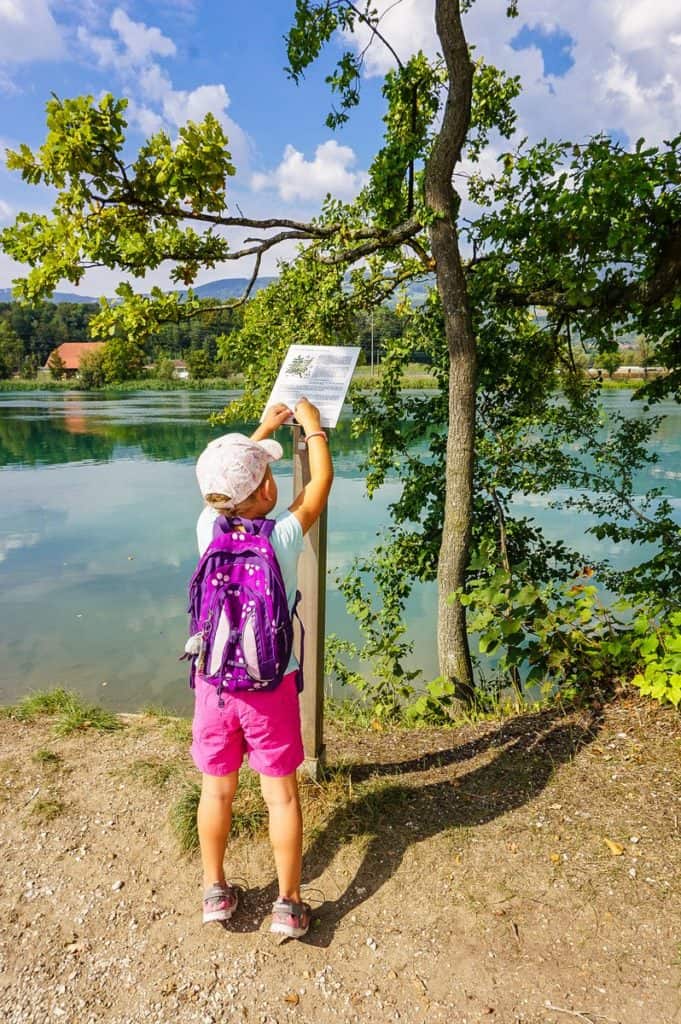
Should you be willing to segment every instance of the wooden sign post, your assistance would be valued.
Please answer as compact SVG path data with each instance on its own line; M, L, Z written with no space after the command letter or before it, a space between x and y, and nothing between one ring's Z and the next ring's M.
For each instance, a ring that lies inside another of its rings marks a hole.
M305 536L303 551L299 561L298 582L301 598L298 611L305 630L303 672L304 687L301 699L302 732L305 757L303 767L316 781L322 773L324 756L323 725L324 685L324 654L326 587L327 507ZM310 479L308 452L299 425L293 426L293 494L294 498Z
M321 774L324 751L323 733L324 651L326 587L327 508L306 535L298 570L298 587L302 595L298 611L305 629L303 674L304 688L301 698L302 729L305 757L304 768L316 779ZM292 411L300 399L305 397L319 408L322 427L328 431L337 424L360 351L359 347L307 345L290 345L266 406L283 401ZM310 479L308 455L300 427L293 421L293 494L295 498Z

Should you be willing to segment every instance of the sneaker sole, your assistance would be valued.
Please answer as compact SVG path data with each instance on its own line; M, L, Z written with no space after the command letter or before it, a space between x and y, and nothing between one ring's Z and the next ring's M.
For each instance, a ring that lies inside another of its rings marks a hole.
M282 924L273 923L270 927L270 931L275 934L280 934L292 938L300 938L307 934L309 930L309 925L304 928L295 928Z
M203 912L203 924L216 921L223 922L230 920L238 907L238 896L233 906L229 909L224 908L213 911Z
M203 916L203 923L207 923L215 921L227 921L231 919L236 908L234 908L230 911L221 910L204 913Z

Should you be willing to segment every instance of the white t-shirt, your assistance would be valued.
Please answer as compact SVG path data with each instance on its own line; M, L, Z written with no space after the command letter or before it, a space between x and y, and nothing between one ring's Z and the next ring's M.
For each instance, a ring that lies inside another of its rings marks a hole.
M301 524L294 514L287 510L275 518L275 526L270 537L271 544L278 560L284 582L289 610L292 611L297 590L297 570L298 560L303 548L303 534ZM210 506L205 506L198 518L196 529L199 555L203 554L213 538L213 524L220 514ZM286 670L286 675L298 668L298 662L293 652Z

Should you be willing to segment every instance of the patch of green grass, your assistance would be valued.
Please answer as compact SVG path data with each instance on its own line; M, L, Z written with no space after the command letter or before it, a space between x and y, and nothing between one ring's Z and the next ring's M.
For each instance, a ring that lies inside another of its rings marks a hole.
M324 714L326 719L344 731L364 730L370 728L375 717L375 713L371 706L358 699L341 699L326 697L324 705Z
M58 714L67 707L74 695L62 687L47 691L40 691L29 694L14 705L6 709L8 714L16 720L24 722L32 722L38 717Z
M258 775L249 769L243 769L240 773L239 785L233 805L232 826L231 834L236 837L254 837L263 831L267 823L267 809L261 793Z
M187 744L191 742L192 738L192 724L191 719L183 718L169 718L165 723L163 733L169 739L178 743Z
M32 757L32 761L40 765L45 768L56 769L61 766L62 760L61 756L54 751L44 748L40 748L33 753Z
M634 390L642 386L646 381L640 378L618 379L612 379L604 376L600 386L606 389L623 389Z
M61 815L65 808L64 802L57 798L53 798L47 797L33 802L30 809L31 816L40 822L45 823L53 820Z
M155 720L164 727L164 735L170 740L182 743L190 743L192 738L192 724L191 719L176 715L162 705L147 704L143 707L142 714Z
M129 765L125 770L126 774L148 786L162 788L177 773L181 766L181 762L177 759L170 760L152 759L140 759Z
M105 732L117 731L123 728L123 723L114 713L95 705L84 704L77 695L71 694L71 700L67 702L61 711L55 727L55 735L64 736L79 730L92 729L96 731Z
M193 853L199 849L199 840L196 816L201 793L201 788L198 783L192 782L186 786L179 798L171 807L169 815L170 824L179 846L181 852L187 854Z
M333 833L348 842L358 840L366 841L379 833L383 825L403 809L414 798L410 788L387 777L373 777L353 786L349 768L343 764L327 769L324 779L318 782L302 775L298 780L307 843L323 835L329 822L333 820ZM231 835L234 839L260 837L266 833L268 815L266 805L261 794L258 775L247 768L243 768L233 806ZM200 783L188 783L171 808L169 816L170 825L182 853L192 854L200 847L196 818L201 792Z
M442 832L440 837L442 841L453 846L456 852L460 852L461 848L471 840L474 834L474 828L465 824L459 824L446 827Z
M45 390L50 391L70 390L74 387L70 381L57 381L50 379L27 379L12 378L0 380L0 391L41 391Z
M64 736L81 729L91 728L97 731L114 731L123 728L123 722L113 713L98 706L85 703L80 696L63 688L57 688L50 691L41 691L28 695L6 712L17 721L32 722L37 718L45 716L56 717L55 735Z
M323 836L330 821L333 821L333 834L347 842L361 836L370 837L379 833L386 821L390 821L404 804L411 799L411 791L407 785L396 785L394 779L387 776L371 777L359 783L353 783L349 767L339 765L332 769L327 769L324 779L320 783L304 778L300 780L300 788L306 839L308 842Z
M233 804L231 834L231 838L252 837L262 834L265 830L267 822L267 809L261 794L258 775L245 767L240 774L239 786ZM199 848L198 832L196 818L201 792L201 785L192 781L184 789L177 801L172 805L169 815L170 824L182 853L191 854Z
M146 716L149 717L164 721L172 717L171 712L164 706L151 703L143 706L141 713Z
M243 377L239 373L230 378L216 377L194 380L164 380L156 378L143 378L130 381L106 384L103 388L85 389L77 378L69 378L60 380L46 379L24 379L12 378L8 380L0 380L0 391L88 391L100 394L115 394L141 391L216 390L233 389L243 386Z

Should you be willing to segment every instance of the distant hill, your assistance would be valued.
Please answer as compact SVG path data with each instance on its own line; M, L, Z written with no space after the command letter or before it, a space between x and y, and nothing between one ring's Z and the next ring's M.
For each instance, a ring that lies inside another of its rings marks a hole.
M225 300L241 297L249 282L246 277L218 279L195 287L194 292L198 297ZM406 289L412 300L418 304L422 303L425 299L428 288L434 284L434 276L427 279L407 284ZM98 304L100 298L65 292L55 292L50 300L55 303L65 302L70 303ZM254 284L251 295L277 280L275 276L261 276ZM12 302L11 288L0 288L0 302ZM396 301L396 295L389 300L392 306Z
M55 292L50 301L57 303L67 303L98 304L100 299L90 296L86 296L73 293L69 293ZM0 288L0 302L9 302L13 301L12 292L12 288Z
M215 298L222 299L239 298L244 292L248 284L248 278L227 278L214 281L195 287L194 292L199 298ZM277 280L274 276L263 276L258 278L253 287L251 295Z
M227 299L240 297L246 289L249 278L227 278L213 281L196 287L194 291L201 298L208 298ZM50 301L56 303L65 302L70 303L99 304L99 298L67 292L55 292ZM260 277L253 287L252 294L275 281L276 277ZM10 288L0 288L0 302L12 302L12 292Z

